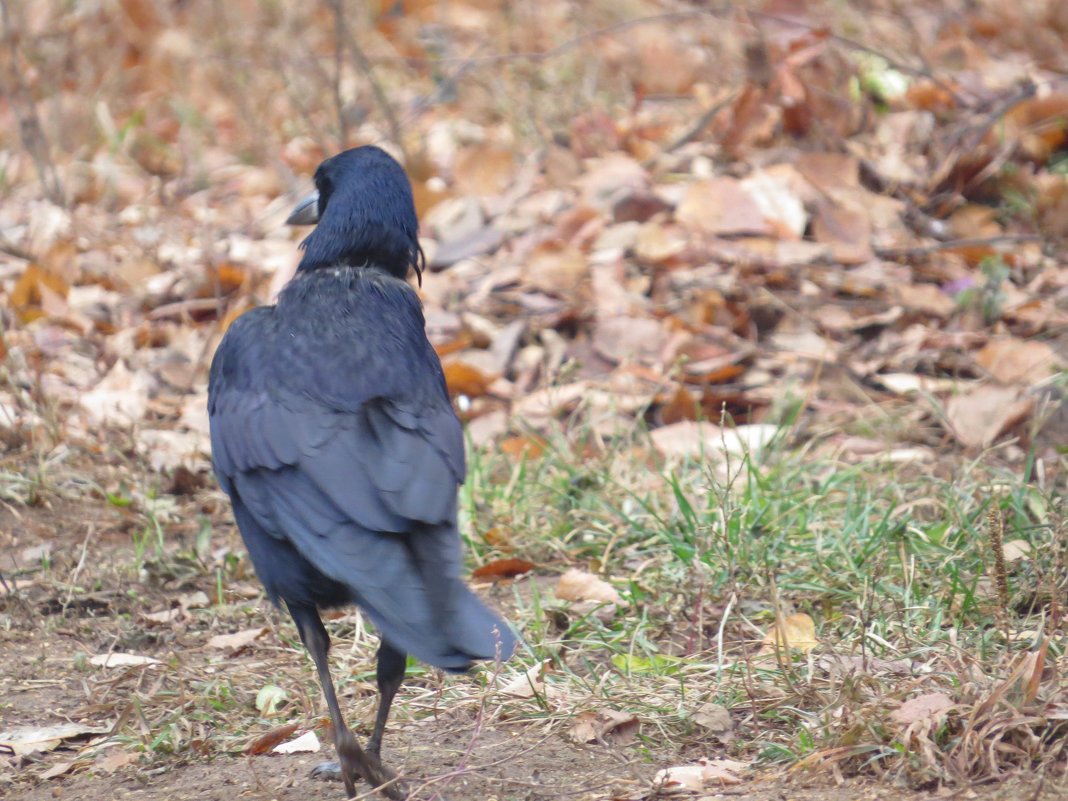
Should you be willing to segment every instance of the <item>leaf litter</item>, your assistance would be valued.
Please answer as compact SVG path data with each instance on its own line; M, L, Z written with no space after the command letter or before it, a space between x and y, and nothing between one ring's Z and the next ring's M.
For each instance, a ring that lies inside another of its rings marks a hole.
M392 108L404 110L401 137L374 96L372 75L342 58L336 98L320 97L293 53L292 30L308 38L307 57L329 74L336 62L332 30L311 10L287 3L234 26L215 13L172 12L149 0L133 0L112 18L46 3L16 15L15 59L27 83L6 108L1 272L7 381L0 390L4 447L25 465L63 465L74 442L102 466L117 452L125 465L100 467L93 492L115 500L107 534L164 528L178 539L196 537L196 517L223 514L208 492L177 514L131 483L129 459L144 461L147 476L209 473L204 402L209 357L224 328L246 309L271 299L292 272L298 235L280 225L290 201L320 159L344 143L388 140L408 158L432 271L423 290L431 338L444 358L448 385L478 446L507 453L516 475L552 455L556 430L592 431L596 447L653 469L685 463L758 459L784 437L856 464L884 460L938 472L948 459L988 458L1015 472L1035 463L1051 487L1063 478L1068 273L1058 245L1066 232L1064 38L1067 27L1058 3L918 9L874 23L864 12L814 2L762 3L737 16L689 8L667 23L658 4L639 3L637 20L559 0L538 13L569 25L528 24L491 3L411 4L352 22ZM965 664L834 654L814 633L838 609L808 609L749 626L745 637L809 659L814 689L853 675L894 689L863 696L850 712L869 725L905 714L924 777L995 776L1057 747L1065 699L1048 688L1053 663L1045 637L1003 676ZM138 575L161 589L144 620L150 641L92 642L64 664L91 664L105 706L130 681L164 708L173 635L269 684L262 664L277 646L270 628L240 617L206 625L223 592L248 600L252 579L224 549L193 560L190 574L147 559ZM608 625L647 603L640 558L632 575L587 563L553 619ZM516 704L551 703L562 732L587 701L569 673L536 663ZM483 561L484 576L509 589L573 564L565 550L527 561L522 532L512 533L509 555ZM156 709L156 719L128 724L153 748L195 751L211 740L201 725ZM668 686L691 669L673 653L623 652L605 662ZM234 580L193 603L169 604L205 569ZM96 70L73 72L48 31L61 31ZM785 702L782 684L756 677L754 694L771 708ZM1009 540L1004 561L1027 574L1037 560ZM809 760L841 769L857 752L822 749ZM651 445L629 448L619 430L647 426ZM4 538L26 537L20 510L2 525ZM873 417L905 420L887 436L867 430ZM81 611L125 609L119 596L97 603L87 595ZM4 496L31 502L38 489L12 481ZM954 703L935 716L917 711L941 693ZM36 120L44 148L27 147L20 136ZM218 675L178 661L210 691ZM799 427L784 426L783 405L796 398ZM18 594L45 586L20 576L7 582ZM46 775L78 773L82 760L55 764ZM583 603L615 605L611 616L591 614ZM359 617L338 621L362 643ZM95 55L123 51L122 70ZM735 654L713 658L716 680ZM87 491L74 479L61 492Z

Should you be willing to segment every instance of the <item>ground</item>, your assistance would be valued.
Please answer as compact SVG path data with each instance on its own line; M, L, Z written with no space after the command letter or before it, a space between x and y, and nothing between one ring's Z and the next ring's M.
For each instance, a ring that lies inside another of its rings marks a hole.
M163 565L147 560L134 580L129 573L137 555L123 531L129 527L128 507L55 497L52 502L4 511L3 530L17 534L24 554L30 542L51 543L47 568L30 572L0 601L4 729L69 722L114 725L119 736L98 748L89 737L70 741L54 751L0 762L0 787L26 801L119 797L149 801L342 798L343 788L309 778L310 768L333 755L328 743L317 753L247 756L242 753L258 736L287 721L314 728L322 711L311 664L297 642L291 623L265 602L250 578L238 572L226 580L228 604L205 600L219 590L219 574L190 568L182 575L181 559L172 552ZM655 772L664 767L728 755L730 750L708 738L671 742L657 738L655 725L636 738L577 745L569 736L567 718L514 713L485 687L490 670L469 678L417 672L399 696L383 755L407 778L414 797L465 801L502 799L653 799ZM1021 773L984 785L959 784L936 790L910 790L889 779L843 778L833 772L791 773L775 765L742 772L740 782L681 797L814 801L865 799L1050 799L1063 797L1064 785ZM333 620L335 666L348 673L339 679L343 702L354 721L370 721L374 702L370 640L350 615ZM258 715L253 703L257 690L268 683L282 687L291 700L273 720ZM88 656L111 651L159 658L159 665L104 669L87 663ZM209 645L214 633L264 627L255 640L230 650ZM240 547L231 528L221 523L212 548ZM175 609L175 622L158 626L144 614Z

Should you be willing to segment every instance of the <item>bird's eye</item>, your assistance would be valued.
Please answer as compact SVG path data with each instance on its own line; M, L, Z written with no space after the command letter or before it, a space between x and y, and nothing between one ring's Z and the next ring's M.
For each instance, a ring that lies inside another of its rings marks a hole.
M321 215L326 206L333 189L333 184L329 177L320 169L315 176L315 182L319 195L318 208Z

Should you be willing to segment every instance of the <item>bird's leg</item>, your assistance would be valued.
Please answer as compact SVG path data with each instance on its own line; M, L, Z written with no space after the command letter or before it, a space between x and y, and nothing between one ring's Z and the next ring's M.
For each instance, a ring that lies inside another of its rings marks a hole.
M388 644L383 638L377 656L377 680L380 696L373 732L367 744L366 751L376 757L380 757L381 743L393 700L404 679L408 655Z
M407 797L404 791L396 784L394 776L382 767L377 757L371 756L362 749L343 718L330 673L328 657L329 647L329 637L315 607L292 605L288 608L297 626L302 640L314 660L329 711L334 731L335 746L338 756L341 776L349 799L356 796L355 777L359 776L375 787L390 783L383 791L388 797L401 801Z

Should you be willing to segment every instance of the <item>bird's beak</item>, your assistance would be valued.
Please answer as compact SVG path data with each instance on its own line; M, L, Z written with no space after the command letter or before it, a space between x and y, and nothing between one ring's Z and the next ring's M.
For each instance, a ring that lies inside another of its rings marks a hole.
M285 221L287 225L311 225L317 223L319 218L318 211L319 192L314 192L300 201Z

